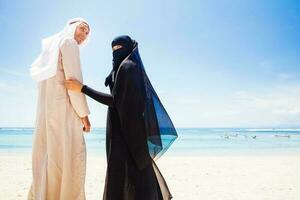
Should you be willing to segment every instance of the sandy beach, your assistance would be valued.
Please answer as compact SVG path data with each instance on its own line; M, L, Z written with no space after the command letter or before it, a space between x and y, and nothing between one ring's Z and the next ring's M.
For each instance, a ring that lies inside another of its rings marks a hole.
M264 155L255 155L250 154L244 155L227 154L225 155L213 155L183 156L173 156L167 155L159 160L157 162L170 188L175 200L198 200L202 199L207 200L300 200L300 155L272 155L268 154ZM31 182L31 157L30 153L0 153L0 185L1 187L0 200L21 200L26 199L29 186ZM106 166L105 157L94 153L90 153L87 162L86 191L87 200L93 200L102 199Z

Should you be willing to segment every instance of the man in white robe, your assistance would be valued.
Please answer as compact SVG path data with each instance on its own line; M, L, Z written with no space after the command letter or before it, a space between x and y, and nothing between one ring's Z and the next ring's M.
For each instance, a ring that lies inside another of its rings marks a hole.
M76 37L77 29L83 28L80 26L88 26L87 22L81 19L75 19L67 24L67 29L53 36L54 39L50 37L50 42L44 42L43 51L39 58L32 66L31 74L34 79L38 81L38 103L32 153L32 160L33 180L29 194L27 199L34 200L85 200L85 194L84 188L86 171L86 151L85 140L83 134L83 129L89 132L90 126L88 118L89 110L86 100L86 97L82 94L69 91L64 87L64 80L71 78L75 78L82 82L83 80L81 70L79 50L79 45L86 39L83 37ZM56 65L49 67L52 60L58 60ZM90 34L88 29L86 35ZM58 53L57 56L53 51ZM53 58L48 58L54 56Z

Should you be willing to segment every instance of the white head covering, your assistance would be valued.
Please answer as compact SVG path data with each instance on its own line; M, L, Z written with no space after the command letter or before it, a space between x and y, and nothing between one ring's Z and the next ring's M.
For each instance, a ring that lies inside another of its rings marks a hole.
M38 57L36 59L31 65L30 72L31 77L36 81L42 81L56 75L58 63L59 51L60 45L62 41L68 38L70 38L74 39L75 30L78 25L84 22L84 23L88 24L89 23L85 20L81 18L73 18L67 22L66 27L60 32L52 36L43 39L42 42L42 51ZM86 44L89 37L90 35L90 31L87 37L83 43Z

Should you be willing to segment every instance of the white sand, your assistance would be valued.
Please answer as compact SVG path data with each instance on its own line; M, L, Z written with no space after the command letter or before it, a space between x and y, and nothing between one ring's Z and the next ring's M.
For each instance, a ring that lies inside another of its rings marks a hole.
M173 195L175 200L300 200L300 155L201 155L192 157L186 156L166 156L161 158L157 163L167 182ZM22 200L26 199L29 186L31 182L31 157L30 153L0 153L0 200ZM104 155L98 155L89 153L86 183L86 192L87 200L98 200L102 198L106 164Z

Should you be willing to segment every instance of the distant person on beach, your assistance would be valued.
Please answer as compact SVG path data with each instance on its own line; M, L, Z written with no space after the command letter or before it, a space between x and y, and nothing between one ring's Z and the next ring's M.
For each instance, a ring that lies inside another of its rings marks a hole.
M105 81L105 85L110 87L111 94L105 94L97 91L75 80L66 81L65 84L68 89L84 93L99 102L108 106L106 141L107 159L107 169L105 186L103 200L168 200L172 198L171 194L164 179L154 161L156 159L163 154L177 137L176 131L167 113L161 103L147 76L138 51L138 43L127 36L121 36L116 38L112 41L113 59L113 69Z
M90 27L87 21L80 18L75 18L70 20L62 31L52 36L42 40L42 51L40 55L31 66L31 77L38 82L38 100L32 154L32 161L33 179L28 198L30 200L85 200L85 192L84 188L86 169L86 148L82 130L89 132L90 128L90 124L88 116L90 112L86 101L86 97L82 94L67 90L64 86L64 80L72 77L82 81L82 76L80 62L79 46L85 42L90 34Z

